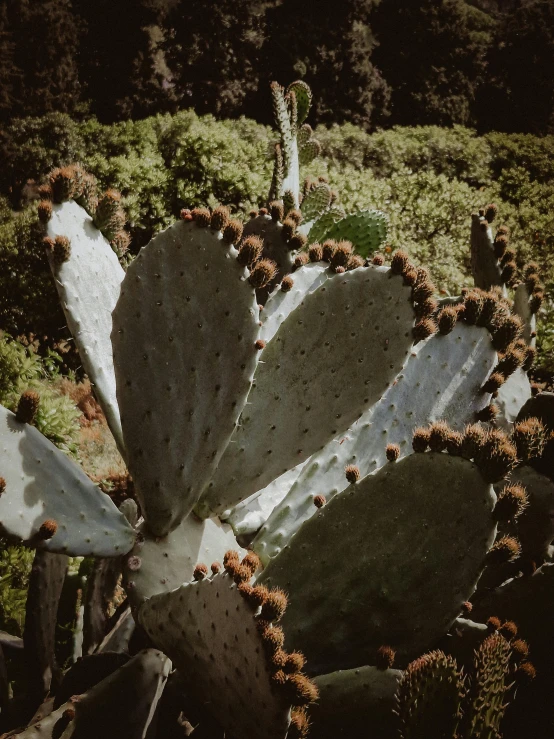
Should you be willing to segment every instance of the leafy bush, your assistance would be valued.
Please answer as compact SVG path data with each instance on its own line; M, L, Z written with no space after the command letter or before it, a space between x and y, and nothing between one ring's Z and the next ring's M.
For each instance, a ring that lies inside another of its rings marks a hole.
M41 433L63 450L76 455L80 412L68 396L56 390L50 381L53 375L46 362L12 339L8 336L2 336L0 340L0 403L14 412L20 395L24 390L33 389L40 394L40 404L35 423ZM50 354L50 362L55 362L55 355Z
M269 189L272 166L270 129L247 119L220 121L188 111L104 126L93 119L78 124L62 114L17 121L0 138L0 144L7 155L0 181L0 327L13 335L28 333L49 337L51 344L65 335L64 322L41 243L42 233L33 203L16 212L11 210L28 175L38 180L51 166L79 158L97 177L102 187L112 186L122 191L130 226L134 253L177 216L182 208L224 202L241 215L262 204L258 197ZM441 128L437 126L399 127L369 135L351 124L318 128L316 134L322 145L322 156L306 169L305 175L327 174L347 211L369 206L382 209L390 216L390 248L407 247L414 258L429 265L441 290L453 293L469 280L469 214L491 200L499 204L500 220L510 227L520 266L531 258L539 262L547 286L554 281L554 166L551 155L554 138L492 133L481 137L465 127ZM538 335L544 365L554 368L553 310L547 298Z
M28 549L22 546L9 546L4 540L0 539L0 630L4 630L16 636L22 636L23 632L28 585L30 573L34 556L34 550Z

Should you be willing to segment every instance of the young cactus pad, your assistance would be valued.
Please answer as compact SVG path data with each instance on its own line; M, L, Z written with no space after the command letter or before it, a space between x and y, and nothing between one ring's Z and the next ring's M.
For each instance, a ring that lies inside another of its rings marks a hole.
M196 512L203 516L223 511L265 486L273 479L304 460L350 425L381 396L401 368L412 344L412 328L414 317L410 288L387 268L369 267L334 276L313 293L307 295L302 304L288 316L264 350L241 421Z
M16 420L16 416L0 405L0 475L5 481L5 489L0 495L0 527L9 535L51 552L66 553L75 556L114 556L128 552L135 541L135 532L107 495L101 492L72 460L51 443L34 427ZM40 530L46 521L51 523L49 538L44 538Z
M283 618L283 625L291 648L301 650L306 656L308 669L313 674L364 665L382 644L389 644L403 657L417 656L444 633L460 612L461 604L470 598L482 570L485 556L495 537L496 525L491 514L496 498L492 486L485 482L476 464L462 458L438 453L413 454L354 484L317 511L316 515L307 521L275 559L271 560L259 578L260 583L284 588L288 592L290 604Z
M209 480L230 438L247 397L259 354L255 344L258 337L258 310L254 290L246 279L248 273L235 259L236 251L224 242L220 232L198 226L195 222L179 222L155 237L130 266L122 285L121 296L113 315L113 341L119 403L128 462L149 527L158 536L165 535L189 513Z

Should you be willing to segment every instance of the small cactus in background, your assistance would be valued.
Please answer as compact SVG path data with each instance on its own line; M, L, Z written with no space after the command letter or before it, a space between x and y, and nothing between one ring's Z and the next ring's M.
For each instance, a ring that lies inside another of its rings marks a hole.
M155 717L175 710L175 725L185 695L202 728L216 725L236 737L305 737L313 711L315 736L326 736L323 716L341 716L357 729L369 720L400 729L403 737L497 736L513 682L533 675L526 642L514 632L510 618L473 626L484 638L470 667L442 650L425 653L477 610L480 583L500 578L528 552L543 552L551 539L546 468L553 414L511 421L501 397L528 360L527 329L543 288L533 267L525 270L526 307L514 315L507 294L517 278L504 229L492 240L493 205L474 218L471 247L477 287L442 305L426 270L398 250L389 263L378 252L386 238L386 216L370 209L346 216L324 177L300 185L299 168L319 152L306 120L312 96L304 82L294 82L285 90L275 83L271 91L280 134L269 201L243 225L225 206L183 208L179 221L155 237L124 270L119 261L129 246L118 192L97 195L94 180L77 165L55 170L42 190L40 212L47 231L45 245L67 319L99 401L128 468L143 520L130 497L118 508L65 455L48 443L32 425L39 399L25 392L15 415L1 408L0 523L10 536L37 548L25 641L38 653L29 668L33 691L24 720L60 736L88 727L99 735L107 721L103 703L123 690L122 713L140 736L156 735ZM76 664L62 680L53 649L55 615L69 588L76 633L74 655L88 654L90 681ZM96 558L87 574L66 574L69 555ZM48 715L30 718L50 688L58 693ZM129 691L129 679L140 681L140 699ZM121 582L127 598L111 609Z

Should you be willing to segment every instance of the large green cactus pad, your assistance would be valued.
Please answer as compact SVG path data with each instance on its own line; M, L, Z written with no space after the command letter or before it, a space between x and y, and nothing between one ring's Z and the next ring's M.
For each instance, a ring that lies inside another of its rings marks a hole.
M282 621L291 647L303 651L312 674L364 665L382 644L391 645L402 658L418 655L444 633L460 612L461 606L472 594L483 566L483 560L495 537L496 527L491 515L497 496L472 462L445 454L428 453L411 455L364 479L333 499L304 524L288 545L265 569L258 580L264 584L282 587L289 595L289 606Z
M381 396L403 365L412 342L413 310L409 288L386 268L368 267L334 276L313 293L306 295L302 304L287 317L262 353L251 392L236 431L205 494L197 512L205 517L210 509L215 513L225 510L262 488L285 471L300 463L345 429Z
M401 458L412 452L412 438L414 429L431 421L444 419L454 428L459 430L475 420L475 414L489 403L491 396L480 389L496 362L497 357L487 330L458 322L448 335L437 334L415 349L393 384L375 406L371 408L343 435L332 440L308 462L288 494L276 508L252 544L264 562L277 555L303 523L315 513L314 495L323 495L328 500L348 486L344 471L347 464L355 464L363 477L387 465L386 444L398 445Z
M202 702L210 701L210 710L231 736L259 739L284 739L290 722L290 707L272 680L270 665L252 608L240 594L232 579L225 573L203 581L184 585L172 592L155 596L144 604L139 611L139 621L153 641L168 654Z
M96 395L120 450L124 454L120 417L116 397L116 387L110 336L112 325L111 315L120 294L120 287L125 274L111 246L99 230L94 226L91 218L84 209L71 200L60 205L54 205L51 218L48 223L48 233L49 237L66 236L70 241L70 254L68 260L57 264L50 255L50 263L63 310L79 351L82 363L94 386Z
M230 438L247 397L259 353L255 346L258 334L258 310L253 289L246 280L246 270L237 263L235 250L224 243L219 232L201 228L194 223L179 222L158 235L142 250L127 272L114 316L113 340L118 394L129 467L150 529L158 536L165 535L189 513L212 474Z
M135 535L125 518L117 509L108 496L101 492L72 460L50 442L34 427L17 421L14 414L0 406L0 476L5 479L5 490L0 496L0 526L7 534L52 552L66 553L75 556L113 556L127 552L133 546ZM38 538L41 525L48 520L57 522L57 529L53 536L46 540Z

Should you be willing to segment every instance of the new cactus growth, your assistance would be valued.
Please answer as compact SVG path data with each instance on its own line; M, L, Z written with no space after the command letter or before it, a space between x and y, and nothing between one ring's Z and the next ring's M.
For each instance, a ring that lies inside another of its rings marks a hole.
M307 181L301 193L299 169L319 148L306 121L312 96L304 82L271 88L280 133L270 201L243 225L225 206L183 208L180 220L153 238L124 271L118 259L127 245L120 196L112 190L97 198L94 180L77 165L54 171L41 193L49 259L67 318L95 391L130 472L143 518L138 524L134 503L120 511L66 456L46 441L32 424L38 398L24 393L17 414L0 409L0 522L3 532L38 549L25 647L41 644L33 674L39 701L45 695L44 670L57 670L51 647L52 614L60 597L56 573L67 565L66 554L96 557L74 615L82 630L79 652L100 658L97 685L83 681L77 668L42 722L35 718L19 736L73 736L105 735L155 737L163 701L181 700L207 733L213 725L233 738L305 737L313 714L313 737L326 737L339 720L356 732L368 723L385 738L400 729L403 737L497 736L512 678L507 666L510 651L517 652L520 678L532 676L525 642L519 644L504 618L491 636L483 623L465 629L484 637L467 681L454 658L440 651L426 652L480 608L480 582L503 574L531 552L545 557L552 538L553 485L545 456L552 443L552 409L542 404L515 424L495 404L516 373L526 366L529 316L540 300L540 282L532 267L525 272L526 307L514 315L504 294L515 278L504 229L492 239L493 206L473 218L472 245L477 287L442 305L427 272L400 250L389 261L375 252L386 239L386 216L370 209L346 217L325 180ZM127 598L111 615L108 608L121 575ZM48 607L37 613L35 594L48 590ZM517 583L502 586L498 598L510 602ZM107 703L118 720L108 728L102 705ZM78 699L64 694L70 684L80 685ZM521 632L532 641L531 627Z

